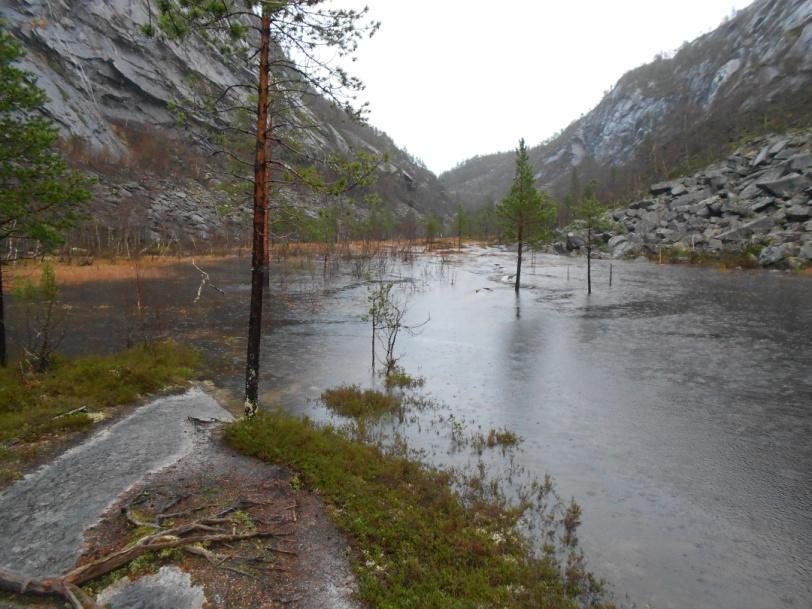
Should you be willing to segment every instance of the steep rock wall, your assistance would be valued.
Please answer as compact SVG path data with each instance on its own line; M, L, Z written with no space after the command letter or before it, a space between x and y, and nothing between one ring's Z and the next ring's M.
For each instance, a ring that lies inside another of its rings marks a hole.
M119 223L125 216L144 216L143 239L156 239L160 234L189 235L202 239L215 232L229 232L239 228L245 209L238 210L225 219L218 211L224 196L216 189L221 180L207 159L194 152L194 133L177 128L170 105L195 96L201 86L225 87L239 80L250 82L254 79L243 63L229 60L210 45L196 39L180 43L145 37L140 28L149 21L146 0L0 0L0 11L10 30L24 45L28 53L21 66L34 73L50 99L46 109L59 126L72 154L97 171L101 181L94 208L107 225ZM395 146L387 134L354 121L322 99L304 100L310 129L302 138L312 156L356 150L389 155L389 162L381 167L378 184L373 187L400 216L413 209L419 214L445 214L452 208L444 189L433 174ZM285 190L276 199L297 200L312 212L331 202ZM195 167L168 175L165 169L170 164ZM363 206L356 206L356 213L364 214Z

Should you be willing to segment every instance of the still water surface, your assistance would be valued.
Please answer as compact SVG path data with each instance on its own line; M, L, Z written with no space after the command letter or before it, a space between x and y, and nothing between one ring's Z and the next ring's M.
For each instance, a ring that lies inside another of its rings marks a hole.
M737 609L812 606L812 282L808 277L615 262L613 286L608 287L608 262L596 263L593 295L585 294L583 261L539 255L525 273L526 287L517 298L506 279L515 256L496 248L471 248L460 256L419 258L415 264L389 263L385 271L409 296L409 319L416 323L431 319L419 335L403 337L398 344L405 370L425 377L423 390L457 418L482 430L505 426L525 438L517 462L539 476L549 471L563 496L576 496L584 511L580 538L594 572L612 582L618 601L639 607ZM323 389L343 383L371 384L368 327L364 320L368 285L347 267L324 282L319 264L315 268L275 273L270 331L264 339L262 391L266 400L318 419L329 418L317 399ZM227 260L206 268L225 296L209 290L193 305L199 274L189 266L177 267L172 277L143 281L143 300L158 319L150 325L197 343L212 357L217 382L240 394L249 279L245 260ZM132 307L135 286L125 281L66 287L63 294L72 307L65 350L77 352L123 347L127 324L122 309ZM425 449L427 460L458 465L472 460L447 451L447 438L430 426L406 422L403 430L414 447Z

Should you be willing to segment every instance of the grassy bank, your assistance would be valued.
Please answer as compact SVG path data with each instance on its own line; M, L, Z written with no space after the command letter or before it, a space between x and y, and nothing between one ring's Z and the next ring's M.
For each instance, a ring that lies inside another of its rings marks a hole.
M0 485L16 478L22 468L37 457L38 453L54 443L86 430L110 407L135 401L144 395L186 382L193 376L199 358L195 351L172 342L163 342L135 347L114 355L81 357L73 359L57 357L45 373L28 372L13 366L0 370ZM64 414L83 407L81 413Z
M714 253L706 251L693 251L683 247L663 247L659 252L644 254L650 261L661 264L681 264L717 268L722 270L745 269L764 269L759 263L759 255L763 248L759 245L752 245L737 249L724 250ZM802 273L812 267L796 257L791 265L788 261L782 270L791 270Z
M758 246L752 246L736 250L724 250L714 253L703 251L696 251L677 246L673 247L663 247L656 253L648 253L644 255L651 261L661 264L681 264L729 269L741 268L750 269L761 268L758 262L758 255L762 248Z
M275 412L230 425L225 435L235 449L270 462L285 464L298 471L302 481L325 499L337 525L347 533L354 551L353 565L359 582L359 596L372 607L384 609L481 608L572 608L584 606L611 607L603 599L601 587L583 568L583 557L574 548L574 531L580 512L575 503L564 512L562 535L550 534L536 547L516 527L530 504L512 505L480 478L465 481L447 472L431 470L410 459L352 439L342 432ZM544 487L538 487L538 496L548 498Z
M204 267L231 259L245 259L247 264L250 260L250 245L246 247L235 246L211 252L186 253L166 252L161 254L147 253L131 257L84 253L79 255L49 257L44 260L54 269L61 285L76 285L104 281L160 279L179 275L184 267L190 267L193 262ZM453 239L435 240L429 249L423 240L343 241L337 244L312 242L275 243L271 245L271 264L283 263L293 266L320 261L323 265L325 258L342 259L385 257L402 257L406 252L426 250L438 255L457 254L457 241ZM44 259L20 260L5 263L4 270L6 277L4 288L8 292L18 283L27 279L37 282L41 275ZM483 242L468 239L463 241L464 246L476 245Z

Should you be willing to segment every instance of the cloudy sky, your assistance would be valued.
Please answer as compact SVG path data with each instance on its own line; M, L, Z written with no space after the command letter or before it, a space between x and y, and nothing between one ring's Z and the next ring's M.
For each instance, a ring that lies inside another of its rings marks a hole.
M497 2L482 0L367 0L374 17L383 23L376 37L363 43L356 62L349 67L367 86L364 97L371 105L370 122L390 134L397 144L423 160L437 174L472 156L515 148L520 136L533 145L550 136L593 107L625 71L651 60L658 52L674 50L684 42L715 28L725 17L749 4L751 0L501 0ZM336 0L336 5L363 6L363 0Z

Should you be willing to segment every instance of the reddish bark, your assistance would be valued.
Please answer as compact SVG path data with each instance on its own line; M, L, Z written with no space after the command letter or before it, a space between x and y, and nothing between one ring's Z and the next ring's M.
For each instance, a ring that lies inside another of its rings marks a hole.
M270 13L264 8L261 23L261 43L259 55L259 76L254 173L253 230L251 288L245 386L245 404L246 414L251 415L257 410L263 303L263 292L264 288L268 190L267 171L268 164L266 156L269 151L268 128L269 63L270 43Z

